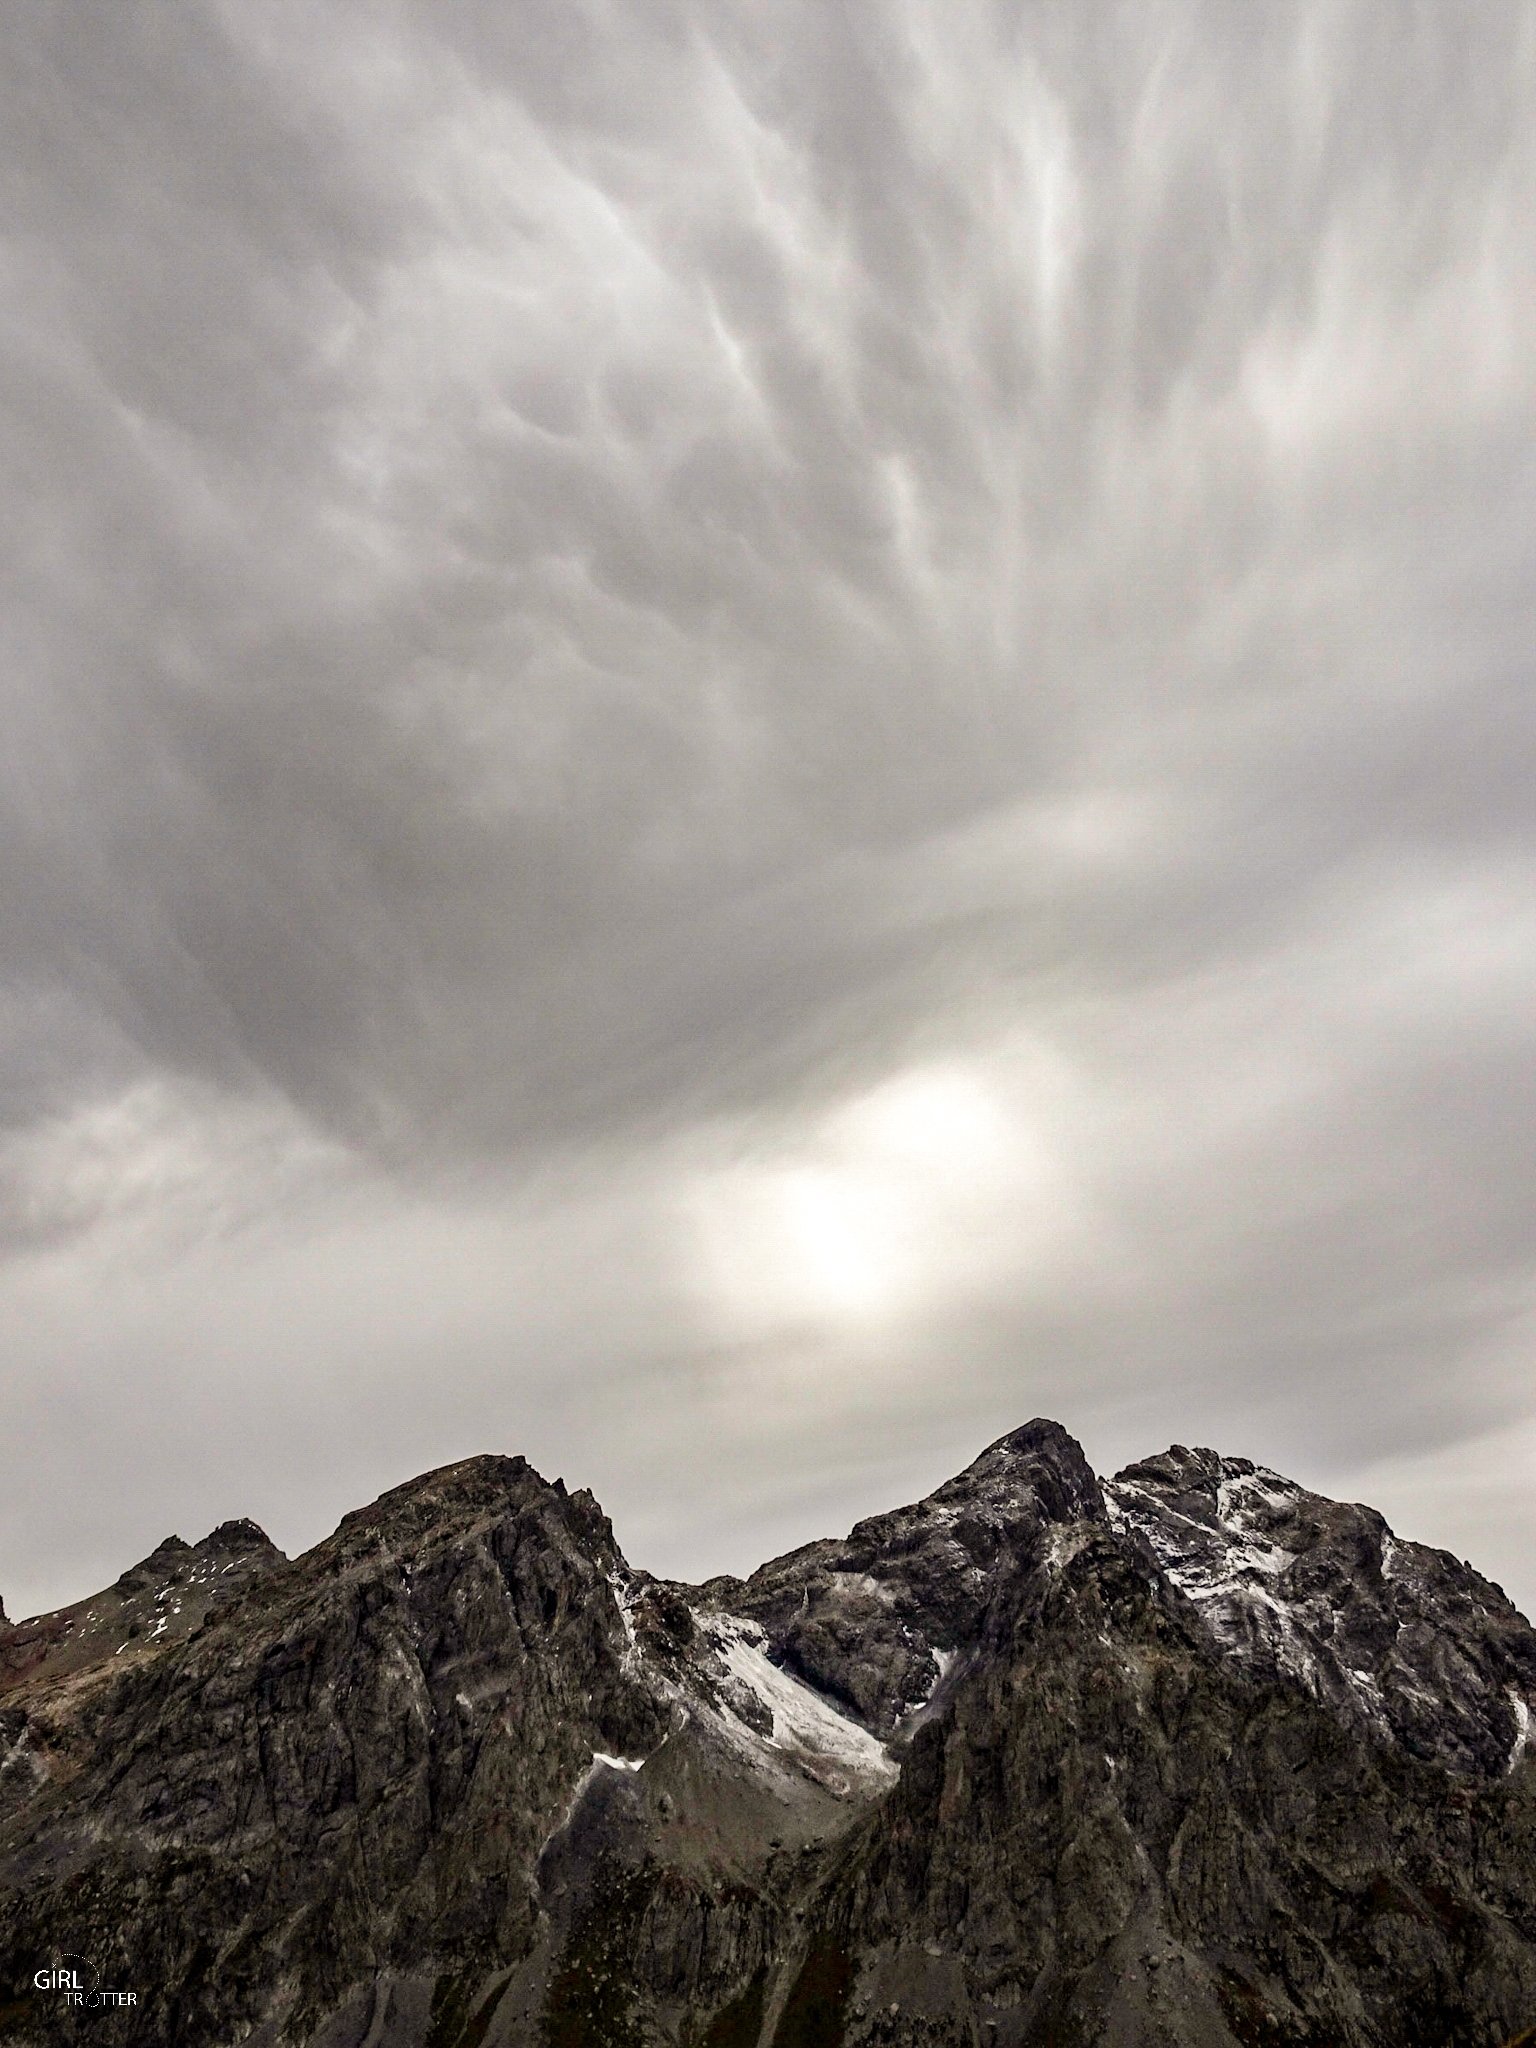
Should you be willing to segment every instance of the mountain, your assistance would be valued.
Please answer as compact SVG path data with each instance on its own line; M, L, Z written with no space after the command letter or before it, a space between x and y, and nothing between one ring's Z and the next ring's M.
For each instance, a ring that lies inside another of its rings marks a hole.
M735 1578L682 1587L629 1567L597 1502L511 1457L472 1458L387 1493L301 1558L286 1560L251 1523L228 1523L193 1547L173 1537L94 1600L0 1629L0 2038L293 2048L748 2048L1497 2048L1536 2041L1536 1765L1528 1746L1536 1635L1498 1589L1450 1555L1397 1538L1371 1509L1330 1502L1246 1461L1176 1446L1101 1483L1064 1429L1036 1421L1002 1439L932 1495Z

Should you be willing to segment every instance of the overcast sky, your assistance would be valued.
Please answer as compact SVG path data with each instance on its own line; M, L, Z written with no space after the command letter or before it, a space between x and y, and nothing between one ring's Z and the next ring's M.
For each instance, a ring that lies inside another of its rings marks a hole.
M1043 1412L1072 1427L1102 1470L1179 1440L1255 1457L1469 1557L1536 1607L1536 12L1525 2L949 4L949 0L433 0L433 5L36 1L12 15L0 87L5 229L0 849L0 1590L13 1618L93 1590L164 1537L249 1513L294 1551L386 1486L458 1455L504 1449L598 1492L634 1562L683 1576L737 1567L931 1487L1003 1430Z

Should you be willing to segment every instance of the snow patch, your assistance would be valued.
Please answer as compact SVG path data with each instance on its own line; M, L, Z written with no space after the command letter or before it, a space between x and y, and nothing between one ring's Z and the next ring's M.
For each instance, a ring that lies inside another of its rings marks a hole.
M625 1635L626 1645L622 1660L625 1669L632 1672L641 1659L633 1612L638 1600L634 1585L616 1570L607 1575L609 1584Z
M544 1839L539 1852L541 1856L555 1839L568 1828L583 1800L603 1770L612 1770L628 1775L640 1773L650 1756L633 1760L594 1750L590 1762L577 1781L559 1819ZM667 1739L665 1734L656 1749L663 1747Z
M915 1696L906 1701L896 1731L900 1736L909 1733L927 1714L959 1659L958 1651L929 1646L929 1654L933 1667L933 1678Z
M736 1746L753 1753L772 1748L799 1765L836 1795L845 1798L855 1785L881 1786L895 1778L898 1768L879 1739L833 1707L829 1701L772 1663L761 1647L763 1632L758 1623L738 1617L700 1617L714 1635L719 1656L733 1678L765 1707L772 1716L771 1735L760 1735L726 1704Z
M1260 1650L1316 1698L1324 1697L1325 1683L1318 1650L1280 1583L1296 1555L1268 1538L1261 1516L1290 1508L1299 1491L1278 1475L1257 1467L1252 1474L1225 1470L1217 1485L1216 1519L1188 1515L1134 1482L1120 1482L1119 1514L1149 1541L1166 1576L1198 1607L1212 1635L1226 1648L1249 1654ZM1373 1674L1355 1671L1339 1663L1336 1667L1373 1723L1383 1719L1379 1686Z
M1512 1686L1507 1694L1516 1722L1516 1735L1506 1767L1506 1775L1513 1772L1530 1745L1532 1716L1529 1702Z
M831 1589L835 1595L844 1596L864 1594L888 1608L894 1604L894 1596L890 1587L867 1572L834 1568L831 1574Z

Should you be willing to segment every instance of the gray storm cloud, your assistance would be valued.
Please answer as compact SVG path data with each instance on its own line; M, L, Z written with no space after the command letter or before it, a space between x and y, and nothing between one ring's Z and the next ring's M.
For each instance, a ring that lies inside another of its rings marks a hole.
M172 10L36 7L15 25L3 81L7 746L0 755L0 1333L7 1361L0 1583L12 1614L81 1592L178 1527L253 1512L292 1548L369 1493L443 1457L506 1446L595 1486L643 1563L702 1573L842 1522L942 1473L1027 1413L1057 1413L1105 1464L1181 1437L1248 1453L1375 1504L1531 1599L1536 702L1531 678L1536 494L1536 23L1524 5L1065 6L549 5L247 9L193 0Z

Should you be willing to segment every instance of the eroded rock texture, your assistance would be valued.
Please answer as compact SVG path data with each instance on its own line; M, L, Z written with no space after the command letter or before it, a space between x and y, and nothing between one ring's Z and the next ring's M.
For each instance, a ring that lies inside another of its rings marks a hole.
M0 2038L319 2048L844 2048L925 2042L1008 2048L1500 2048L1536 2029L1536 1768L1527 1752L1536 1637L1495 1588L1453 1558L1395 1539L1372 1511L1325 1501L1244 1462L1177 1447L1101 1485L1066 1432L1037 1422L1005 1438L930 1497L736 1579L674 1587L629 1569L597 1504L509 1458L476 1458L396 1489L293 1562L240 1522L191 1547L172 1538L102 1596L0 1631ZM32 1979L63 1956L137 2005L76 2012Z

